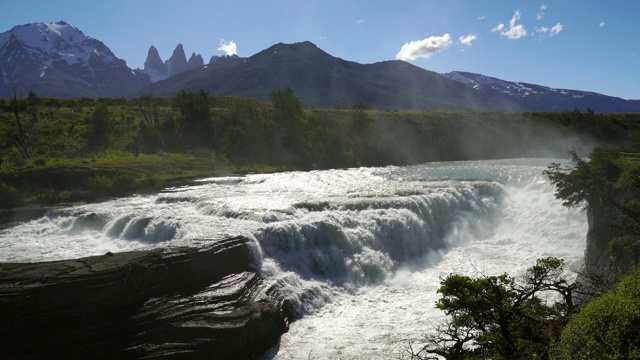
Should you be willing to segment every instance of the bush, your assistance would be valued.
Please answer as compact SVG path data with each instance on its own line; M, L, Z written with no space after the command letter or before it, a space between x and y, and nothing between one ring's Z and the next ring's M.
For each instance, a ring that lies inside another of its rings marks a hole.
M7 186L3 183L0 187L0 208L13 208L19 205L22 199L22 195L16 188Z
M91 188L92 192L95 197L104 197L110 195L112 191L113 186L112 185L112 181L110 178L100 175L94 177L91 181Z
M133 173L126 171L122 171L113 178L112 187L115 194L121 195L125 195L132 191L136 186L136 177Z
M559 342L554 345L551 354L553 359L640 359L640 337L637 332L640 327L640 267L624 278L610 291L599 298L594 299L577 314L573 316L563 331Z
M137 183L138 189L142 192L151 192L159 190L164 186L163 181L154 175L152 174L147 174L144 178L140 179Z

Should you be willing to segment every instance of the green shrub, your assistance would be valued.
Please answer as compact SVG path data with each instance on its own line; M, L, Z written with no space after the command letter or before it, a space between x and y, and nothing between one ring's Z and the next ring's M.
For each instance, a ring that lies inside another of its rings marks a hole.
M112 191L113 186L112 184L112 180L105 176L99 175L94 177L91 181L91 191L95 197L102 197L110 195Z
M136 186L136 177L134 173L128 172L121 172L113 178L112 187L114 193L121 195L126 194L133 190Z
M9 208L13 208L19 205L22 199L22 194L17 189L13 187L7 186L4 184L0 184L0 207L5 209Z
M563 331L559 342L554 345L551 353L552 359L640 359L640 337L638 333L640 326L640 267L625 278L610 291L599 298L593 300L571 319Z
M47 161L47 159L45 158L36 158L34 159L33 160L33 164L37 166L42 166L46 165Z
M88 192L77 189L72 189L74 190L67 190L59 192L56 201L59 202L73 202L82 201L87 199L87 193Z
M164 186L163 181L156 176L152 174L147 174L144 178L140 179L137 183L137 187L140 191L145 192L150 192L158 190Z

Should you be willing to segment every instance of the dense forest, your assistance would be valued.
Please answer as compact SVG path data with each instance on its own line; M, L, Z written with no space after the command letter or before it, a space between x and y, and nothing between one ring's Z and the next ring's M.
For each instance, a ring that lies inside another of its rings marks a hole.
M320 169L363 166L405 165L431 161L464 160L528 157L566 157L568 150L573 149L584 155L597 144L630 142L640 131L638 116L633 114L596 114L592 112L527 113L454 111L394 111L372 110L365 104L357 104L345 109L325 109L303 108L292 90L285 88L271 93L270 102L216 96L205 92L181 92L172 97L158 98L150 94L134 99L61 99L39 98L35 93L0 101L0 196L4 207L36 202L43 203L97 199L106 196L117 196L145 189L155 190L171 181L232 172Z

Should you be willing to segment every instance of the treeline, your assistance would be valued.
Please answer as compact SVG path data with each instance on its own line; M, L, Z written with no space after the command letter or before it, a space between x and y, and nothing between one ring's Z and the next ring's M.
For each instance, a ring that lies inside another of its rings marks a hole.
M596 114L592 112L526 113L456 111L390 111L372 110L365 104L357 104L345 109L325 109L303 108L290 87L271 92L270 102L217 96L204 92L181 92L172 97L158 98L150 94L134 99L44 99L31 92L26 96L0 100L0 198L4 207L33 203L87 200L123 195L140 190L152 191L170 181L231 171L260 171L321 169L366 166L403 165L433 161L536 157L566 157L570 148L585 156L597 143L628 143L637 138L640 125L639 114ZM166 156L181 154L180 163ZM136 170L128 165L135 162Z
M0 101L0 165L10 163L20 164L33 157L50 157L90 156L106 152L149 153L170 152L223 154L234 164L266 164L285 168L302 169L411 164L429 161L532 157L566 157L567 150L589 151L596 143L622 143L635 138L640 128L639 116L635 114L596 114L592 112L526 113L452 111L375 111L362 104L357 104L347 109L303 109L290 87L272 92L270 102L214 96L203 91L195 93L183 91L170 98L158 98L148 95L133 100L117 99L41 99L32 93L27 97Z

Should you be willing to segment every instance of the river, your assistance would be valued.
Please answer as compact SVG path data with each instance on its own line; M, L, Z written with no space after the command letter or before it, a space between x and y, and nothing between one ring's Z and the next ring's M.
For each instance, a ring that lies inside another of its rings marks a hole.
M264 359L396 359L409 342L434 327L443 316L434 306L440 279L453 272L475 276L501 273L520 274L540 257L555 256L566 260L569 277L581 267L587 228L586 215L579 210L564 208L553 195L555 189L542 174L551 159L503 160L431 163L404 167L362 168L238 176L204 179L188 186L166 189L157 195L137 196L49 211L41 218L0 229L0 262L57 260L143 248L196 242L200 239L244 234L255 241L255 265L291 301L298 316L278 347L265 354Z

